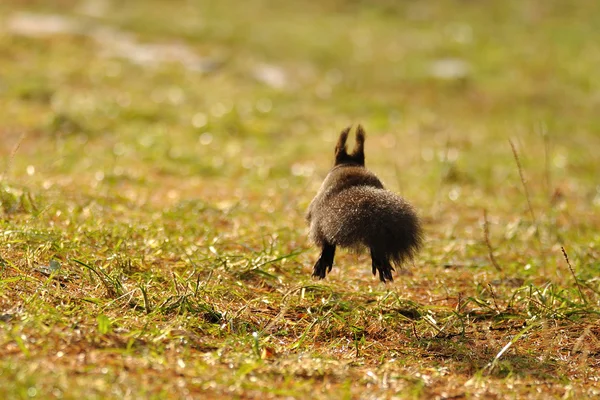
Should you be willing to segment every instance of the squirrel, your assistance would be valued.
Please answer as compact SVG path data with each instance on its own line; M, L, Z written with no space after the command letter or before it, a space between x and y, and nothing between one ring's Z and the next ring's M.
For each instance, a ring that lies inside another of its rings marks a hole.
M386 189L378 177L366 168L364 150L365 132L360 124L356 132L356 144L351 154L347 153L346 142L351 127L344 129L341 133L335 149L335 162L309 206L306 218L309 225L309 238L321 248L321 254L314 266L313 276L323 280L332 269L336 246L358 251L368 247L371 255L373 276L378 272L381 282L393 281L392 273L393 269L392 264L399 266L408 259L413 259L423 242L423 235L420 220L413 206L401 197Z

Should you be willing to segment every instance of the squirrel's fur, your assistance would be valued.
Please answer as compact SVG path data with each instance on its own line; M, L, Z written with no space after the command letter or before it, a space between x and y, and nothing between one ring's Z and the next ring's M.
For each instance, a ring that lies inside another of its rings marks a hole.
M352 154L347 152L346 141L351 128L342 131L335 149L335 164L328 174L310 205L306 217L310 227L310 239L323 250L314 267L313 276L323 279L332 269L336 246L358 250L368 248L371 254L373 275L378 271L382 282L392 281L392 264L399 266L408 259L412 259L422 245L422 231L419 219L413 207L401 197L385 189L378 177L366 169L364 151L365 132L359 124L356 134L356 144Z

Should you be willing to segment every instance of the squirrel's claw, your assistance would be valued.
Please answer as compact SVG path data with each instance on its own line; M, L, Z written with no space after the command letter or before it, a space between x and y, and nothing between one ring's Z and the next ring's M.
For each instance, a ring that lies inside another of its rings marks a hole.
M320 279L324 279L327 273L331 272L335 253L335 246L327 243L323 247L322 252L314 267L312 276Z

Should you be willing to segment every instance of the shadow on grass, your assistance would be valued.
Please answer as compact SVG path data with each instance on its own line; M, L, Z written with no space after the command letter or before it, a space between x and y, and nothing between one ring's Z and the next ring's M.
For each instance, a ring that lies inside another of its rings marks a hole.
M516 350L510 350L498 357L503 347L498 338L474 338L471 334L463 336L456 336L451 338L419 339L416 343L421 352L423 357L432 358L439 360L448 360L455 364L454 370L468 375L477 374L499 378L504 378L510 376L529 377L541 379L560 379L558 372L558 363L546 354L525 354L526 350L522 349ZM510 343L510 336L505 340Z

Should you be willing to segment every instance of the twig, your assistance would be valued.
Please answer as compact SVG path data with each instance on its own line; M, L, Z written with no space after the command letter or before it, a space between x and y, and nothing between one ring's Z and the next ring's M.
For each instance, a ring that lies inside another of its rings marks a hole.
M416 339L421 339L420 335L417 332L416 327L414 321L411 321L413 333Z
M584 304L587 304L587 301L583 293L580 285L578 279L577 279L567 254L564 248L565 247L560 246L564 257L567 263L569 269L574 279L577 286L580 297Z
M16 143L13 147L9 155L9 156L5 169L0 177L0 182L7 178L9 173L12 166L12 163L14 158L24 139L25 139L26 133L22 133Z
M304 289L304 287L297 287L288 291L283 297L281 301L281 307L279 312L259 333L261 336L270 331L274 325L280 321L285 315L289 308L289 304L288 300L290 296L300 290Z
M518 170L522 184L523 185L529 209L530 214L537 231L537 223L534 211L532 206L528 189L520 161L516 148L513 142L509 138L509 142L518 168Z
M433 200L431 208L431 214L435 216L440 212L438 208L440 203L440 197L442 192L442 188L444 184L445 174L441 172L439 183L436 191L433 197ZM445 150L444 154L443 159L440 160L440 165L442 168L449 165L448 164L449 157L448 157L450 145L450 138L449 135L446 139Z
M496 366L500 359L509 348L515 343L526 333L531 329L540 323L534 323L529 325L528 325L523 329L515 335L512 338L496 355L493 360L484 367L482 371L484 372L487 370L490 374Z
M497 303L496 296L492 286L489 282L488 284L488 287L490 291L494 305L498 314L502 314L501 313L500 309Z
M502 272L502 268L499 265L495 259L493 252L493 251L489 237L489 229L487 215L487 210L483 208L483 216L484 222L483 226L484 232L484 238L486 245L488 249L488 254L491 262L496 269L497 271Z
M551 180L550 157L550 149L549 136L547 132L547 129L544 123L540 123L539 128L538 128L542 137L544 145L544 161L545 177L545 181L546 191L547 195L551 196Z

